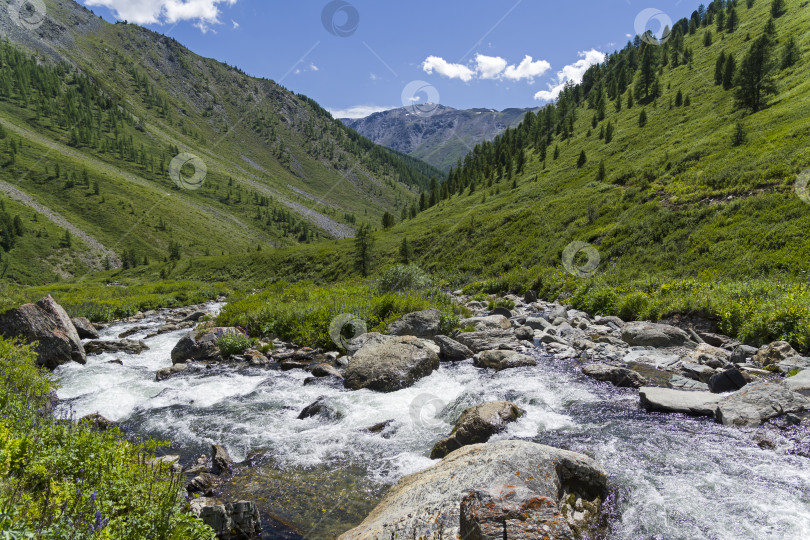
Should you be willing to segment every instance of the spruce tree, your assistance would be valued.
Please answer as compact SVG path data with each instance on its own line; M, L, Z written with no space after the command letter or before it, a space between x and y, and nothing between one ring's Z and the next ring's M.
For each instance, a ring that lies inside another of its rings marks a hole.
M781 69L786 69L792 66L798 62L800 54L795 38L791 36L786 43L783 50L780 65Z
M587 162L587 158L584 150L582 150L580 154L577 162L577 166L578 168L582 168L586 163Z
M644 109L643 108L639 116L639 127L643 128L646 125L647 121L647 117L646 110Z
M728 90L733 87L734 83L734 77L736 69L736 62L732 54L729 54L726 59L723 76L722 84L724 89Z
M771 9L771 14L773 18L778 18L782 16L785 12L785 4L784 0L772 0Z
M410 264L411 260L413 256L412 250L407 240L407 238L403 238L399 248L399 252L400 262L405 265Z
M374 241L369 224L363 224L358 228L354 241L354 249L355 269L364 277L369 276L371 265L371 252Z
M768 96L776 92L776 88L771 75L772 61L771 42L766 36L762 36L753 43L740 65L735 81L737 88L735 95L738 104L742 107L749 109L753 112L759 111L766 105Z
M722 50L716 62L715 71L714 77L715 85L721 85L723 81L723 76L725 67L726 59L725 52Z
M704 35L703 44L705 47L709 47L712 45L713 37L711 30L707 30L705 34Z

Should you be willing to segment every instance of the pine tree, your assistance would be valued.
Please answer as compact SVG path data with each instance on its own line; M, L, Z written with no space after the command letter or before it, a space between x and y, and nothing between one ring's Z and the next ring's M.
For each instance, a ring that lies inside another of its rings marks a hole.
M363 224L357 231L354 242L355 254L354 252L355 265L355 269L365 277L369 276L371 265L371 252L374 241L369 224Z
M646 125L647 121L647 117L646 110L644 109L643 108L639 116L639 127L643 128Z
M738 28L739 24L739 19L735 8L732 7L728 13L728 17L726 23L726 28L727 32L732 33Z
M675 100L675 106L677 107L681 107L683 103L683 94L681 90L679 89L676 95Z
M559 145L555 145L555 149L553 155L553 159L556 160L559 158L560 154Z
M609 121L605 129L604 138L606 144L607 144L611 143L614 134L615 128L614 124L610 121Z
M713 37L711 30L707 30L705 34L704 35L703 44L705 47L709 47L712 45Z
M405 265L410 264L411 260L413 256L412 250L407 240L407 238L403 238L401 243L399 249L400 262Z
M732 137L732 146L736 147L742 145L746 140L746 136L743 124L739 122L736 125L735 131Z
M604 161L601 161L599 167L596 179L599 182L604 182L606 178L606 170L605 166Z
M781 69L786 69L792 66L798 62L800 54L795 38L791 36L786 43L783 50L780 65Z
M771 9L771 14L773 18L778 18L782 16L785 12L785 4L784 0L772 0Z
M740 65L735 81L737 88L735 96L739 105L749 109L753 112L759 111L766 105L768 96L776 92L776 88L770 73L772 64L771 51L771 42L766 36L762 36L753 43Z
M734 83L734 77L736 69L736 62L732 54L729 54L726 59L723 76L722 84L724 89L728 90L733 87Z
M582 168L586 163L587 162L587 158L584 150L582 150L580 154L577 162L577 166L578 168Z
M395 223L395 219L393 215L387 211L382 215L382 225L384 230L387 230L393 227Z
M70 248L72 245L72 238L70 232L66 229L64 234L61 240L60 241L60 247L66 248Z
M715 85L721 85L723 81L723 76L725 67L726 59L725 52L722 50L716 62L715 69L714 79Z

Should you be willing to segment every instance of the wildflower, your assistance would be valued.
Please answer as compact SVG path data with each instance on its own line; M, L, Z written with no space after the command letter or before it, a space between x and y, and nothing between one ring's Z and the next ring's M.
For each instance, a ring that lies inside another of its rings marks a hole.
M90 497L90 501L93 502L95 502L97 495L97 491L93 491L93 492Z

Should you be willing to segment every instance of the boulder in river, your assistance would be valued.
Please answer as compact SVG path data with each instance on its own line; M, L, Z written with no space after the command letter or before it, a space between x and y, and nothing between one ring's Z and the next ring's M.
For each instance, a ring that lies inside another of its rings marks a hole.
M248 501L241 501L233 503L225 503L219 499L202 497L191 500L190 504L192 513L199 519L212 528L220 540L231 540L256 539L260 538L261 532L260 519L258 509L254 502Z
M386 331L388 335L402 336L406 335L429 339L441 333L441 319L442 315L440 311L436 309L431 309L422 311L410 313L403 316L389 325Z
M647 384L647 380L637 372L629 369L601 363L595 363L584 367L582 370L584 374L597 380L604 382L609 382L618 387L638 388Z
M226 448L220 445L214 444L216 445L212 445L212 463L211 472L216 475L220 475L231 471L234 463Z
M806 396L810 396L810 370L804 370L791 377L788 377L785 381L786 386L791 390L802 394Z
M490 437L505 430L508 424L516 421L521 416L521 409L512 402L498 401L496 402L489 402L468 408L464 411L456 423L450 436L436 443L431 452L431 459L441 459L451 452L467 445L487 442Z
M770 381L757 381L720 400L716 407L715 419L724 425L747 426L757 426L770 419L783 414L799 412L810 409L810 399L803 395L790 389L783 381L774 380Z
M686 332L674 326L647 322L632 322L623 326L621 337L628 345L635 346L662 347L669 347L682 346L691 343L689 336Z
M738 390L745 386L747 382L740 371L736 368L732 368L724 371L718 372L709 379L708 384L709 388L712 393L719 393L730 392Z
M443 335L434 336L434 341L440 348L440 359L444 361L461 361L472 357L475 354L466 346L453 339Z
M491 490L520 483L520 487L546 498L561 508L571 496L588 501L599 507L607 485L607 475L603 468L587 456L526 441L509 440L466 446L453 452L437 464L423 471L404 477L388 491L380 503L360 525L340 536L340 540L366 540L390 538L392 534L398 534L399 538L424 537L427 529L434 531L441 527L445 538L456 538L460 533L460 519L461 501L472 491Z
M86 364L86 354L77 331L64 309L50 296L50 295L33 304L25 304L0 315L0 334L7 338L19 337L31 342L36 342L37 364L52 369L71 361Z
M412 336L402 336L387 340L382 343L366 345L355 354L344 374L344 387L355 391L364 388L384 392L391 392L412 386L418 380L430 374L439 367L438 353L431 347L438 347Z
M318 416L331 420L338 419L341 415L337 410L326 401L325 397L320 397L314 402L303 409L297 418L301 420L313 417Z
M520 347L520 343L511 330L498 329L473 332L461 332L453 338L467 347L475 353L487 350L514 350Z
M641 405L648 411L658 412L681 413L696 416L713 416L721 396L707 392L678 390L654 387L642 387L639 392Z
M94 325L85 317L73 317L71 320L78 334L81 339L97 339L99 336L98 332Z
M136 355L150 348L144 342L139 340L120 339L118 340L96 340L87 342L84 346L87 354L95 354L123 352L129 354Z
M467 327L471 327L479 332L489 330L507 330L511 327L511 323L508 318L500 314L496 314L487 316L463 319L459 322L459 326L463 328Z
M763 347L754 355L752 361L756 366L763 367L780 362L789 358L799 356L798 352L796 352L788 342L782 341L777 341Z
M235 335L239 334L244 335L244 332L239 329L231 327L219 327L202 330L194 330L179 340L171 352L171 357L173 364L178 364L190 361L217 361L222 359L217 344L219 338L228 335Z
M336 377L342 379L343 377L339 370L333 366L325 363L315 364L317 365L312 366L311 371L312 375L316 377Z
M536 360L530 356L507 350L490 350L480 352L474 356L474 366L481 368L490 368L499 371L506 369L530 366L536 366Z

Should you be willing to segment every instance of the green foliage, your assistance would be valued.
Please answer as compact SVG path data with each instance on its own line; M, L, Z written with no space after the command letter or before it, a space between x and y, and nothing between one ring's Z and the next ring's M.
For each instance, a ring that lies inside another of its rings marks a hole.
M739 71L736 76L735 81L737 88L735 96L739 105L748 109L752 112L757 112L766 106L768 97L776 92L776 87L773 81L772 71L774 62L772 56L772 41L766 36L761 36L754 41L741 63Z
M54 387L45 374L35 367L35 353L30 346L0 339L0 530L4 538L56 538L135 539L146 538L175 539L183 538L214 540L213 531L184 511L183 477L168 465L153 459L157 443L151 441L135 444L126 441L118 428L99 429L87 422L76 423L75 418L63 416L53 410L49 395Z
M732 146L736 147L741 145L745 143L746 139L745 129L742 123L738 122L736 125L734 133L732 137Z
M220 353L225 358L235 355L239 355L242 354L254 344L254 340L243 334L228 334L219 338L216 343Z
M374 243L374 238L370 226L364 224L357 230L354 242L355 269L365 277L369 275L371 269L372 259L372 251Z
M385 293L409 290L424 290L433 286L433 281L430 276L415 264L401 265L395 265L383 271L377 281L379 292Z

